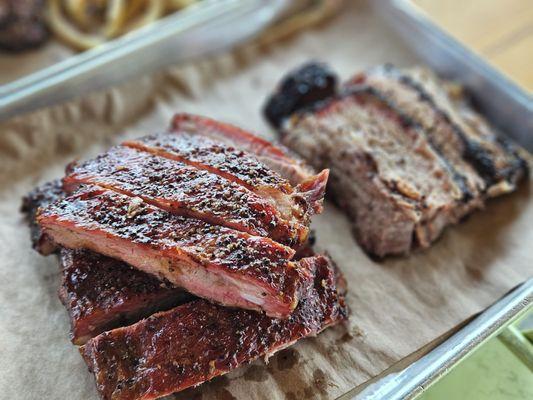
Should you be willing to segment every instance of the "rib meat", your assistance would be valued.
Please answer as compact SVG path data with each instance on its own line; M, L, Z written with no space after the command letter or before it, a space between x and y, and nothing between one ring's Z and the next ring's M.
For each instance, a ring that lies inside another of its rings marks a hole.
M67 309L71 323L71 339L73 343L79 345L83 344L89 339L105 331L135 322L156 312L170 309L194 298L182 289L174 287L167 281L163 282L120 261L86 250L79 250L61 249L59 256L62 280L59 292L59 297Z
M58 249L56 245L47 235L43 233L41 228L36 221L36 217L39 207L44 207L65 196L63 189L61 180L57 179L46 183L34 189L23 198L21 210L25 215L30 228L31 239L33 248L43 255L48 255L57 251Z
M287 317L296 306L300 297L300 291L310 276L289 260L295 251L267 238L254 236L223 227L211 225L199 220L174 215L146 203L140 199L92 186L79 190L74 194L41 210L37 218L43 230L58 243L69 248L86 248L123 261L141 270L165 279L199 296L214 300L222 304L264 311L273 317Z
M89 339L104 331L137 321L157 311L163 311L192 299L191 295L179 288L172 287L168 281L161 281L120 261L86 250L59 249L55 243L44 235L35 220L38 208L43 207L66 196L59 179L37 187L24 198L22 210L27 215L33 246L42 253L44 243L48 255L52 250L58 252L62 280L58 295L67 309L71 325L71 338L74 344L83 344Z
M206 170L243 186L276 204L282 215L286 219L301 219L308 218L310 214L320 212L322 208L322 202L328 177L328 171L324 170L319 174L310 178L297 187L293 188L289 181L269 168L254 157L243 151L218 141L213 140L206 136L181 132L177 134L161 134L147 136L141 139L126 141L124 145L164 157L183 162L200 169Z
M342 289L337 287L335 271L326 258L318 256L300 261L303 267L315 273L314 283L309 286L306 295L290 318L284 320L274 319L252 311L224 308L202 300L194 301L165 312L156 314L131 326L104 333L90 340L80 350L90 370L94 373L98 390L103 399L127 400L138 399L155 399L202 383L261 357L267 357L302 338L315 335L324 329L345 319L347 312L344 302Z
M289 180L292 185L297 185L311 178L314 174L313 170L306 164L295 154L280 144L274 144L233 125L225 123L201 116L182 113L175 115L172 121L171 130L177 133L185 133L205 136L210 138L215 141L219 141L231 146L235 147L253 154L258 160L278 173L283 177Z
M306 241L308 230L308 219L291 216L289 220L284 219L275 205L240 185L205 170L201 170L181 162L122 146L117 146L95 158L80 165L75 165L63 180L66 189L72 190L81 184L93 184L131 196L138 196L148 203L166 210L174 214L196 218L214 224L228 227L255 235L267 236L281 243L296 247Z

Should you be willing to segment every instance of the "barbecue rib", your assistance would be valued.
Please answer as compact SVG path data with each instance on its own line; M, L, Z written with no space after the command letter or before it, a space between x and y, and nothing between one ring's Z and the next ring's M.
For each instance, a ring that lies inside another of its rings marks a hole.
M57 251L57 246L47 235L43 233L41 228L36 221L36 217L39 207L44 207L60 199L65 196L61 180L57 179L46 183L36 188L23 198L21 210L25 215L30 228L31 239L33 248L43 255L48 255Z
M175 131L170 134L151 135L135 140L125 141L123 145L188 164L202 170L206 170L241 185L276 204L283 217L288 220L295 218L299 220L306 219L312 214L322 212L322 203L329 172L325 170L293 188L289 181L270 169L254 157L241 150L218 141L211 140L208 136Z
M53 250L59 250L59 262L62 279L58 295L68 311L71 327L71 339L74 344L84 344L88 339L108 330L134 322L157 311L163 311L194 298L182 289L171 287L168 282L159 281L150 275L135 269L120 261L86 250L57 249L57 245ZM43 235L40 227L35 221L35 216L39 207L43 207L66 196L59 179L44 184L36 188L23 199L22 211L26 214L30 227L31 237L34 248L42 251L44 242L47 246L54 243Z
M287 317L297 305L301 290L310 277L293 262L287 261L295 254L293 250L267 238L254 236L223 227L211 225L199 220L176 216L146 203L136 197L132 198L119 193L92 186L88 186L80 189L74 194L41 210L37 219L43 230L59 244L69 248L86 248L123 261L139 269L165 279L201 297L205 297L226 305L265 311L268 315L276 317Z
M202 300L194 301L166 312L156 314L131 326L104 333L88 341L80 350L90 370L94 373L98 390L103 399L127 400L140 399L155 399L202 383L261 357L267 358L276 352L307 336L314 336L322 330L345 319L347 311L344 304L343 291L337 285L336 273L325 257L319 256L302 260L303 268L308 269L314 276L314 282L307 289L307 293L289 319L281 320L273 319L261 314L250 311L224 308Z
M285 178L289 180L292 185L297 185L309 179L314 175L314 171L299 158L296 154L292 154L290 150L281 145L275 145L261 138L233 125L217 121L206 117L182 113L174 115L171 126L171 131L178 133L183 133L201 135L251 153L261 162Z
M156 312L166 310L191 300L193 297L182 289L174 287L167 282L163 282L145 273L132 268L124 263L87 250L81 250L61 249L59 257L62 279L59 294L60 299L67 309L71 324L71 339L73 343L79 345L83 344L89 339L105 331L135 322Z
M273 204L242 186L205 170L201 170L178 161L165 158L124 146L117 146L93 159L82 164L73 166L63 181L66 189L71 191L81 184L93 184L131 196L138 196L148 203L178 215L193 217L215 225L221 225L258 236L267 236L281 243L296 247L305 242L308 232L308 220L293 217L289 220L285 220Z
M468 108L449 99L447 94L431 77L416 70L408 72L399 71L390 66L375 69L358 75L340 89L321 90L311 93L318 85L312 80L330 75L329 71L318 72L319 66L315 65L310 75L308 65L290 74L283 82L296 81L308 88L304 93L310 101L295 100L285 101L286 96L303 96L298 92L284 89L284 84L269 100L265 112L272 125L280 127L283 143L297 152L317 168L331 167L331 190L336 201L351 216L358 241L367 252L380 257L390 254L405 254L415 246L427 247L440 235L445 226L456 222L475 209L482 208L487 197L513 190L517 181L527 172L527 165L516 146L497 138L484 121ZM296 110L291 104L299 104Z

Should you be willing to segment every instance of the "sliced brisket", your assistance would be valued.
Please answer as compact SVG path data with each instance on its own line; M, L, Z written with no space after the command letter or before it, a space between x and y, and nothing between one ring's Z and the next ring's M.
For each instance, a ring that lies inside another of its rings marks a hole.
M174 215L145 203L139 198L134 198L93 186L87 186L74 194L41 210L37 218L44 231L58 243L69 248L85 248L123 261L139 269L169 281L199 296L214 300L222 304L265 311L269 315L277 317L287 317L297 304L301 288L310 277L289 260L295 254L293 250L267 238L254 236L227 228L211 225L199 220Z
M290 345L302 338L315 335L325 328L345 319L347 311L344 303L343 292L336 284L336 273L325 257L319 256L302 260L303 267L315 275L314 282L307 289L307 293L291 316L284 320L274 319L252 311L225 308L202 300L194 301L165 312L156 314L131 326L104 333L90 340L80 350L90 370L94 373L98 390L103 399L127 400L140 399L155 399L202 383L261 357L267 358L277 351Z
M282 142L318 168L331 167L331 190L335 199L352 217L357 238L365 250L377 256L406 253L416 246L427 247L438 237L446 225L457 222L474 209L482 208L487 197L513 190L517 182L526 172L527 166L518 147L496 137L488 124L467 107L449 98L447 91L438 86L436 79L417 70L403 72L386 65L357 75L333 95L325 96L319 91L291 101L301 107L283 116L283 125L277 120L270 120L274 126L281 126ZM302 96L292 90L284 90L282 85L269 101L267 108L287 96ZM304 80L308 65L284 80Z
M117 146L95 158L72 168L70 173L62 180L69 191L82 184L95 184L130 196L142 198L146 202L178 215L193 217L214 224L228 227L255 235L267 236L281 243L296 247L306 241L308 230L308 218L297 220L294 216L289 220L284 219L274 204L238 184L205 170L201 170L181 162L137 150L129 147Z
M402 253L411 249L413 238L425 247L437 236L445 225L456 220L454 206L462 197L461 189L450 176L446 165L429 145L418 127L409 125L403 116L387 102L382 93L368 88L360 88L338 97L311 114L302 114L299 119L293 118L294 123L285 139L292 148L300 148L303 156L312 160L316 151L321 163L331 166L334 195L338 202L349 210L357 222L355 229L359 241L372 253L381 256L387 252ZM316 143L311 147L305 144L308 140ZM354 185L354 181L362 183Z
M471 194L470 198L478 200L478 208L481 203L479 193L491 193L500 194L514 190L516 183L525 172L526 168L520 157L507 149L501 143L493 129L476 113L464 103L458 107L445 89L443 83L429 71L417 68L404 71L388 65L355 76L351 83L362 83L381 88L415 122L424 127L432 143L455 168L458 178L463 179Z

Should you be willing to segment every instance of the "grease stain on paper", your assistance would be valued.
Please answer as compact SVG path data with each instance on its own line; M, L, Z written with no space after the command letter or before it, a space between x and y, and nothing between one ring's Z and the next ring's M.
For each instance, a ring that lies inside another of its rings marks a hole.
M265 382L268 378L269 374L265 366L263 365L250 365L247 369L243 376L245 381L261 382Z
M277 369L280 371L291 369L297 364L300 358L300 354L294 349L287 349L282 351L277 354L276 359Z

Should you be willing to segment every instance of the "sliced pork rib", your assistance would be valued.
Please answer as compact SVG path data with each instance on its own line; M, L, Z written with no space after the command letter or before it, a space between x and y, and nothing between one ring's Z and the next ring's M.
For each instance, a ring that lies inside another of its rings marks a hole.
M43 233L41 228L36 221L36 217L39 207L44 207L65 196L61 180L57 179L37 187L25 196L22 201L21 211L25 214L29 225L32 244L33 248L43 255L48 255L58 251L58 247L47 235Z
M149 203L178 215L189 216L217 225L225 226L255 235L267 236L281 243L296 247L305 242L308 232L308 220L293 218L286 220L272 203L240 185L208 171L199 169L184 163L137 150L129 147L118 146L97 157L82 164L73 166L70 172L63 180L66 189L72 190L81 184L94 184L132 196L137 196Z
M325 328L345 319L347 311L344 302L342 289L338 288L336 273L325 257L318 256L302 260L303 268L308 269L314 276L314 281L307 289L307 293L291 316L284 320L274 319L252 311L225 308L202 300L194 301L165 312L156 314L131 326L104 333L88 341L80 350L90 370L94 373L98 391L103 399L127 400L140 399L155 399L194 386L235 369L260 357L267 357L302 338L315 335Z
M297 185L309 179L314 175L314 171L295 153L293 153L282 145L272 143L231 124L225 123L201 116L182 113L175 115L172 121L171 130L177 133L184 132L190 134L194 134L206 136L212 139L251 153L260 161L290 181L291 185Z
M168 281L161 281L120 261L86 250L59 249L54 242L43 234L35 219L39 207L44 207L66 196L59 179L41 185L24 197L22 211L27 214L33 246L39 251L43 252L43 242L48 246L53 245L52 251L58 252L59 264L62 278L59 293L60 299L67 309L71 326L71 339L74 344L81 344L104 331L135 322L157 311L163 311L194 298L182 289L173 287Z
M71 323L71 338L73 343L79 345L83 344L89 339L105 331L135 322L156 312L166 310L191 300L193 296L181 289L173 286L167 281L163 282L120 261L86 250L79 250L61 249L59 257L62 279L59 291L59 297L67 309Z
M481 118L468 118L468 114L477 115L463 104L460 108L437 83L417 70L404 72L389 66L375 69L359 74L335 92L320 90L308 94L317 86L313 80L329 75L328 71L308 73L309 65L300 70L295 71L283 81L294 81L309 88L304 94L280 87L267 103L266 114L272 124L279 127L283 143L298 153L317 168L331 168L331 191L336 201L352 218L357 239L366 251L380 257L390 254L405 254L415 246L426 247L440 235L445 226L459 221L470 212L483 206L487 197L513 190L518 180L526 173L527 165L521 156L522 152L518 147L498 138ZM301 96L288 102L298 104L297 108L283 108L287 96Z
M256 158L243 151L227 145L219 141L215 141L207 136L174 131L174 134L165 134L151 135L140 139L127 141L122 144L147 152L186 163L199 169L206 170L241 185L276 204L283 217L288 220L294 219L299 220L308 219L311 214L320 212L322 208L322 201L328 177L328 171L324 170L318 175L311 177L300 185L294 188L289 181L263 164Z
M309 279L309 275L292 262L288 261L294 254L294 250L268 238L254 236L228 228L212 225L199 220L174 215L146 203L142 199L125 195L94 186L86 186L73 194L40 210L37 219L43 230L59 244L69 248L85 248L123 261L141 270L167 280L199 296L214 300L222 304L264 311L271 316L286 318L297 305L301 289Z

